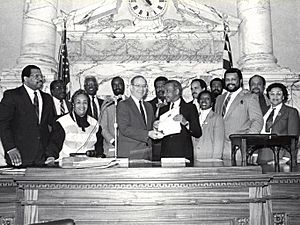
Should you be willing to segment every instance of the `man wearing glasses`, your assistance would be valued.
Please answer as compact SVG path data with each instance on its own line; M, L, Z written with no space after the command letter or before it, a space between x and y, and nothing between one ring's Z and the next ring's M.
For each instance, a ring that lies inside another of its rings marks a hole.
M131 96L127 99L123 101L119 102L117 109L117 117L119 129L118 152L118 157L127 157L131 159L142 159L151 160L152 155L151 138L153 139L162 138L161 133L153 130L153 123L155 119L154 114L152 107L150 103L144 101L148 88L146 79L142 76L139 75L132 78L130 85Z
M22 81L23 85L17 88L5 91L0 106L0 133L3 146L5 151L5 155L8 165L25 167L30 166L39 166L43 165L45 160L44 151L48 143L49 135L49 127L52 126L54 118L53 113L53 102L50 95L41 91L44 81L40 68L34 65L27 65L22 71Z

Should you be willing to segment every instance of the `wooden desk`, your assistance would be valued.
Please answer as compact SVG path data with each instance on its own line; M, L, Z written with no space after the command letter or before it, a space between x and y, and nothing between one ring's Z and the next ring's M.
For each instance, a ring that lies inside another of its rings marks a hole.
M279 154L280 150L286 150L290 155L291 164L290 168L291 172L296 167L297 163L297 151L296 147L298 138L298 136L294 135L287 135L265 134L233 134L229 136L231 141L232 151L232 165L236 167L236 154L238 150L241 150L242 162L242 166L250 165L249 161L254 151L261 148L268 147L272 150L274 155L275 169L276 173L280 171L279 158Z
M14 209L15 213L4 214L0 209L0 215L9 217L11 225L29 224L35 222L49 221L56 219L71 218L75 220L76 225L87 225L112 224L129 225L154 224L158 225L165 224L234 225L274 225L273 218L282 218L277 224L288 225L297 225L299 220L300 202L300 173L287 173L263 174L259 166L244 167L229 167L152 168L67 169L55 168L28 168L23 176L0 176L1 183L0 188L0 193L6 192L13 196L8 202ZM8 190L6 186L16 187Z

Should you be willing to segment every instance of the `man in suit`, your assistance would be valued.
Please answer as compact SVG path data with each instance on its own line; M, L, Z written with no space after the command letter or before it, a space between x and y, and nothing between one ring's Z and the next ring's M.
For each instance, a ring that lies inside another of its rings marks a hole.
M49 140L49 126L52 126L54 121L53 110L53 102L50 95L45 93L40 90L42 88L44 80L40 68L34 65L27 65L22 71L22 79L23 85L17 88L5 91L0 107L0 133L3 146L6 154L6 158L8 165L17 166L40 166L44 164L45 160L44 152Z
M214 109L215 102L217 97L222 94L224 88L223 81L223 80L219 78L215 78L210 81L210 88L213 99L212 97L212 107L213 111Z
M88 114L97 120L100 118L101 109L102 103L103 105L103 100L97 97L97 93L99 85L95 76L86 76L84 80L84 88L87 93L88 93L90 100L90 104L88 107Z
M166 77L160 76L155 79L154 84L155 89L156 97L154 98L150 101L149 102L152 106L154 111L155 117L158 118L159 116L159 112L162 107L166 105L167 105L164 94L164 87L165 83L169 80Z
M226 70L224 76L224 80L225 88L227 92L217 97L215 107L215 112L223 116L225 125L225 138L223 155L223 159L231 159L231 143L228 135L235 134L260 133L263 125L263 119L261 110L259 105L258 96L250 93L244 92L242 88L243 84L243 79L242 74L240 70L236 68L231 68Z
M193 81L192 79L191 85L191 89L193 100L190 102L188 103L193 104L195 105L198 112L200 111L200 106L197 100L198 97L201 92L207 89L207 85L205 81L201 79L194 79Z
M152 105L154 111L155 117L156 118L158 118L162 107L168 104L166 101L164 93L165 93L164 88L165 83L169 80L167 78L163 76L160 76L155 79L154 84L156 96L155 98L148 102ZM158 161L160 160L161 148L161 140L159 139L152 141L152 157L153 161Z
M50 90L52 97L54 105L53 112L54 110L55 119L56 119L70 112L71 108L71 103L68 101L66 101L66 87L63 81L61 80L55 80L50 83Z
M123 101L119 102L117 109L117 120L119 128L118 151L118 157L127 157L131 159L146 159L150 160L152 156L151 143L151 138L156 139L161 137L159 132L153 130L153 123L155 119L152 107L150 103L144 101L144 98L147 92L147 83L146 79L142 76L139 75L132 78L130 88L131 96L127 99Z
M249 88L251 92L252 93L257 94L259 98L259 102L262 112L263 116L266 113L270 105L269 99L267 97L264 93L266 82L266 81L263 76L257 75L253 75L249 80Z
M170 106L166 106L162 108L162 114L169 110L179 108L179 113L172 119L180 124L181 129L180 133L168 135L163 137L162 142L161 157L184 157L190 160L191 164L193 164L193 151L192 136L198 138L202 135L201 128L199 123L197 110L194 104L186 103L182 97L182 86L178 81L174 80L169 80L165 85L165 93L167 102L170 103Z
M225 134L224 122L222 116L216 113L212 110L212 106L213 102L212 101L213 97L211 92L206 90L199 94L198 99L200 106L200 111L199 120L202 131L202 136L199 138L193 138L194 156L196 160L207 159L217 159L221 160L223 155L224 138Z
M102 128L102 135L104 139L103 147L104 149L104 154L109 157L113 157L114 156L115 140L115 135L116 117L116 108L119 101L124 100L125 100L125 94L124 96L125 86L124 81L121 77L117 76L112 79L111 84L112 89L114 94L114 98L110 105L108 105L102 109L100 124Z
M100 121L102 115L101 114L101 108L105 106L108 102L103 103L105 101L97 97L97 94L96 96L99 86L97 80L95 76L86 76L84 80L84 88L88 95L90 99L90 103L88 107L87 113L88 115L93 117L94 118L98 121ZM101 133L100 135L97 135L97 137L100 144L102 142L101 146L103 146L103 137ZM103 156L104 150L102 147L97 153L99 156L104 157L105 157L105 153Z

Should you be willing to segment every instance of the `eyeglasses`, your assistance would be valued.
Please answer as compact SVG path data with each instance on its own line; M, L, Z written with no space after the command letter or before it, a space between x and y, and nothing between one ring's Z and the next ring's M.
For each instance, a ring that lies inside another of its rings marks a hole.
M131 84L134 86L138 88L146 88L149 87L145 84L146 85L136 84Z

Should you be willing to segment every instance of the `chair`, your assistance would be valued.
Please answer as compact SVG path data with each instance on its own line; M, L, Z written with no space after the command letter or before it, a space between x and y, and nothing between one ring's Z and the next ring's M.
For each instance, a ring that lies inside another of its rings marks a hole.
M40 223L29 224L32 225L75 225L75 224L74 220L70 219L62 219L64 220L58 220L46 222Z

